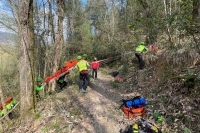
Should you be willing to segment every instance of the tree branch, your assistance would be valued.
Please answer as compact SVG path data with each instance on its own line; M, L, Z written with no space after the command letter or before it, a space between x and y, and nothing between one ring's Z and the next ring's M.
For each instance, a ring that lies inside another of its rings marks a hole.
M5 117L11 112L12 112L19 103L19 101L9 112L0 119L0 121Z
M16 60L20 60L18 58L9 52L0 45L0 49L1 47L3 51L11 55L16 58L18 59Z

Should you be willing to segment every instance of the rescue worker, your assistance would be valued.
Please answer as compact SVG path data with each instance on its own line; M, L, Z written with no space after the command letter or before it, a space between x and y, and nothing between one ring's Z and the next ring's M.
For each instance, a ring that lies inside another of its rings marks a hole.
M136 51L135 55L138 59L139 64L139 68L140 70L143 69L143 63L142 54L144 51L148 51L148 49L145 45L144 47L144 42L140 42L140 45L136 47Z
M97 79L97 70L98 70L100 65L99 60L98 62L96 56L93 61L92 61L90 65L92 69L92 77L93 79Z
M63 89L67 84L67 83L68 82L64 81L66 74L65 74L59 78L56 82L58 84L59 88L58 93L62 91Z
M89 67L89 63L80 56L77 56L77 60L79 61L75 67L76 68L79 70L80 74L79 86L79 90L84 93L88 92L86 89L88 85L89 78L88 71L87 67Z
M8 113L16 104L16 100L14 100L11 96L12 100L8 103L6 103L6 109ZM1 106L0 109L0 117L4 116L4 111L2 105L0 105ZM13 115L11 111L8 115L11 120L13 119Z
M83 56L82 56L84 60L87 60L87 54L83 54Z
M82 59L87 61L87 56L88 58L87 54L83 54L82 57ZM90 83L90 75L88 74L89 75L88 78L89 76L88 83L88 87ZM84 80L83 83L84 84L85 84ZM88 63L89 63L89 62L88 61ZM88 73L89 73L89 72L88 71Z
M41 98L39 93L42 89L43 91L43 79L39 77L40 78L37 78L35 85L36 93L36 97L38 102Z

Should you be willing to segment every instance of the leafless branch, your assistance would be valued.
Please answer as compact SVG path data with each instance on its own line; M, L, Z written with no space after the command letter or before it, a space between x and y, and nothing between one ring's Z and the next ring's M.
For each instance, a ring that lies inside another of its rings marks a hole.
M5 118L8 114L14 110L19 103L19 101L11 110L0 119L0 121Z

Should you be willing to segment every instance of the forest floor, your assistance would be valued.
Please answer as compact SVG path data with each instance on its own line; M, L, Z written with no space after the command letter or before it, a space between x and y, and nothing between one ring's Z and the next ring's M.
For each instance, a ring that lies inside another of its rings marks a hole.
M28 121L24 123L19 126L15 127L17 129L7 130L12 132L21 133L53 133L57 132L58 133L79 133L77 132L84 133L119 133L120 129L124 129L127 125L132 124L140 118L138 117L132 119L128 119L120 108L120 106L124 97L133 97L140 94L133 92L127 94L123 93L123 88L119 91L111 85L115 78L107 74L104 74L99 71L97 80L90 78L90 83L87 89L89 93L82 93L78 90L78 86L76 85L71 86L67 87L61 92L46 98L39 102L37 106L38 112L35 116Z
M63 91L49 96L43 97L41 101L38 102L37 107L37 112L27 121L19 121L14 119L14 125L6 130L5 133L9 132L16 133L119 133L120 129L124 129L129 125L133 124L138 121L141 117L136 117L128 119L120 108L123 99L130 99L136 96L140 96L147 99L147 103L145 107L147 114L142 118L156 125L166 133L174 132L179 133L185 132L188 133L192 133L192 130L198 132L200 125L198 124L199 118L199 105L200 101L199 96L199 88L195 88L198 90L193 90L194 93L188 92L187 86L177 79L175 80L166 79L166 80L159 77L160 73L160 69L154 70L156 67L150 67L146 68L141 71L134 66L125 78L126 82L123 83L115 82L113 77L108 74L110 70L102 68L101 69L98 74L98 78L94 80L90 77L90 83L87 89L89 93L81 93L78 88L77 81L73 81L69 86L65 87ZM164 122L160 125L155 121L154 116L158 112L163 118ZM178 71L173 75L182 75L187 74L187 70ZM200 73L198 66L194 68L196 74Z
M88 120L83 119L79 124L73 131L73 133L81 132L82 133L118 133L120 129L120 128L124 128L125 124L135 120L137 119L130 119L128 120L126 116L125 116L120 108L119 108L122 102L121 101L122 99L126 94L122 94L121 92L116 90L111 86L111 82L113 82L114 78L109 75L102 74L101 72L98 73L98 77L96 80L92 79L90 81L90 85L88 88L89 93L83 94L77 94L82 96L77 97L77 104L78 108L81 108L81 112L85 112L85 114L84 118L88 118ZM136 96L136 93L127 94L132 97ZM70 90L69 88L67 92L71 93Z

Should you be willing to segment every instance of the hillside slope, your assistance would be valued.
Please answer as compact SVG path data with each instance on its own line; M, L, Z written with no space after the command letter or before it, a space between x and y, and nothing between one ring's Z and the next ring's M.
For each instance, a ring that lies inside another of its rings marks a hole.
M200 71L197 61L193 67L176 67L176 63L169 64L164 56L157 54L157 58L152 60L146 58L146 67L142 70L139 71L136 64L131 64L127 74L124 78L125 82L123 83L115 82L113 78L107 74L111 71L102 68L97 80L91 80L90 84L88 88L89 92L85 94L78 91L78 87L75 82L70 86L66 87L64 91L51 95L39 102L37 106L38 112L29 121L9 129L9 132L23 133L25 132L43 133L41 132L53 133L57 132L64 133L75 133L79 132L84 133L117 133L122 127L122 129L140 119L139 117L132 119L127 118L119 107L122 103L122 99L127 99L132 98L135 96L141 96L147 98L147 104L145 107L147 111L146 115L143 118L159 127L163 132L168 133L174 132L181 133L185 132L188 133L194 133L199 132L200 127L199 123L200 113L199 82L198 78L194 80L195 85L191 87L189 83L183 81L183 77L190 77L190 74L197 77ZM162 123L157 122L155 118L156 114L164 118ZM180 60L178 56L176 60ZM188 63L188 66L193 65Z
M110 84L113 80L112 76L107 75L103 75L100 71L99 76L97 80L91 80L91 84L88 88L89 92L85 94L78 91L78 86L72 86L68 87L60 93L55 94L55 96L49 97L43 101L39 102L38 107L38 113L32 118L27 122L21 125L16 129L12 131L17 133L32 132L38 133L45 132L52 133L56 132L67 133L75 133L79 132L84 133L114 133L119 132L120 128L125 128L126 123L131 123L137 119L128 120L123 114L119 107L121 103L120 100L127 94L122 94L114 90ZM133 96L139 94L134 93L128 94Z

